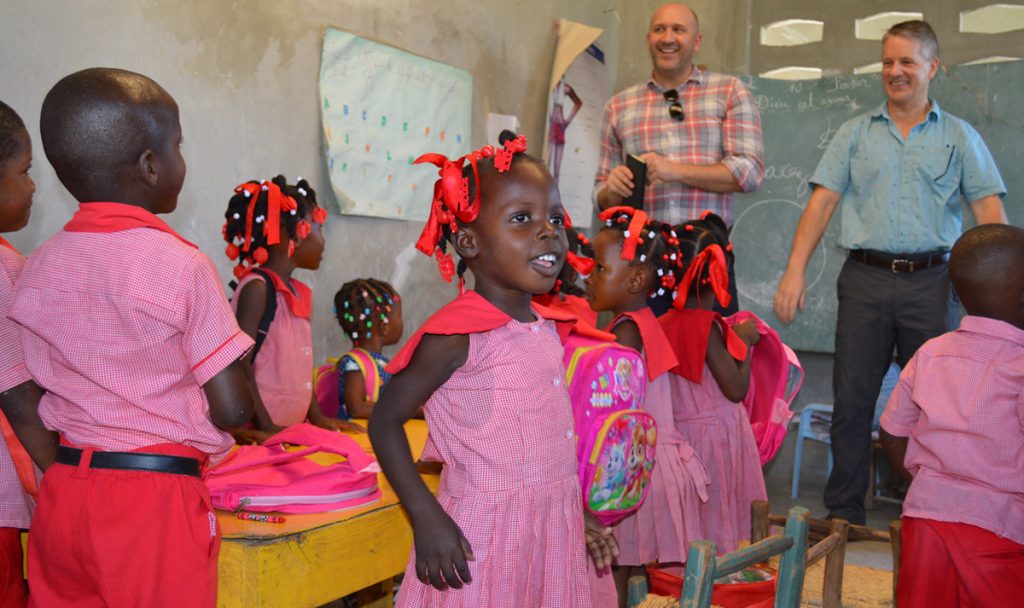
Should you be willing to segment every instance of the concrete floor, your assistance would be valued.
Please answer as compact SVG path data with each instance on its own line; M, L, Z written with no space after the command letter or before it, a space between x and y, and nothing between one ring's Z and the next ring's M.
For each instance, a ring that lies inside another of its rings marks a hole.
M804 506L810 510L812 517L823 517L828 513L822 499L825 483L828 445L813 441L807 441L804 448L799 494L796 499L790 499L796 431L794 426L787 435L783 446L765 469L765 480L772 513L784 513L792 506ZM889 543L866 541L861 541L848 544L846 562L852 564L888 570L892 569L891 549ZM900 517L900 504L876 500L867 510L867 526L875 529L888 530L889 522Z

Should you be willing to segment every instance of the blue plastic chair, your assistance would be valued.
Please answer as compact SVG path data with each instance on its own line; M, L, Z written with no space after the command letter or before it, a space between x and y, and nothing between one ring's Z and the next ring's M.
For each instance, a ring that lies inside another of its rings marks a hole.
M811 403L803 408L800 415L796 441L792 481L791 498L797 498L799 491L799 483L803 452L804 440L816 441L830 446L830 437L826 429L830 424L833 411L833 406L829 404ZM898 381L901 368L893 361L885 374L876 403L872 428L873 436L878 433L880 416L884 411L885 406ZM826 428L823 433L817 432L812 424L815 412L821 424L817 426ZM826 477L830 474L834 463L831 449L829 449Z

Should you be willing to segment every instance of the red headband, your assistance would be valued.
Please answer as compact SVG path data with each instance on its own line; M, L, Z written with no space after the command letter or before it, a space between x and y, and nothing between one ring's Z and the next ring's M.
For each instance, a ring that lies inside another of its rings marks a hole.
M700 275L703 268L708 267L708 280L715 296L723 307L728 307L731 300L731 295L728 290L729 280L725 252L718 244L712 244L703 250L689 265L680 285L680 290L683 296L675 300L674 305L681 310L685 305L686 296L689 292L692 284Z
M413 164L430 163L438 167L439 180L435 181L433 199L429 215L425 226L415 245L423 254L436 257L442 277L449 283L455 272L454 263L450 254L444 253L440 246L443 236L443 227L448 226L452 235L458 230L460 222L464 224L474 222L480 213L480 183L477 163L480 159L493 157L496 170L501 173L509 170L514 155L526 151L526 137L520 136L515 139L506 141L503 149L496 150L490 145L453 160L437 153L427 153L416 159ZM468 192L468 180L462 176L464 163L468 160L472 167L475 186L475 196L470 202Z
M599 219L607 222L617 215L622 214L631 218L628 227L624 234L624 238L621 255L622 259L633 261L635 259L637 246L641 243L641 236L648 221L648 215L642 210L627 206L616 206L607 209L599 215Z

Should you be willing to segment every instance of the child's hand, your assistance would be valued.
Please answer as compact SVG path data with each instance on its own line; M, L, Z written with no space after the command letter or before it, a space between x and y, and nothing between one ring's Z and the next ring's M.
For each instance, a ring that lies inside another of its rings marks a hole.
M366 429L362 426L354 422L324 417L311 422L315 425L330 430L334 430L353 433L365 433Z
M257 429L243 428L231 430L232 437L238 445L261 445L271 434Z
M619 557L619 548L611 528L604 525L592 514L584 509L585 537L588 551L598 570L611 566L614 558Z
M760 339L760 334L757 329L756 325L753 320L749 319L737 324L732 327L733 331L750 346L756 345Z
M450 587L457 589L472 581L467 561L474 561L471 545L453 520L438 507L437 514L414 528L414 540L416 556L416 574L420 581L439 590L444 590Z

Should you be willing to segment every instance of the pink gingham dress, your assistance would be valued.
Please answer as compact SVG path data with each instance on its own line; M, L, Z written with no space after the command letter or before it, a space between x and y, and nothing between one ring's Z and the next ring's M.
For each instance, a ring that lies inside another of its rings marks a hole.
M18 327L14 321L7 318L7 312L13 299L15 282L24 264L24 258L0 236L0 391L1 393L32 379L24 365ZM6 443L0 438L0 527L28 528L33 510L33 503L23 489ZM37 479L41 476L37 470Z
M576 472L575 443L570 402L565 382L562 347L553 322L544 320L524 324L513 320L491 331L470 334L467 360L427 402L424 411L430 432L423 458L445 462L437 498L443 509L452 517L470 543L475 560L468 563L473 581L462 588L439 591L417 579L413 549L396 605L400 608L485 608L489 607L582 608L590 605L581 494Z

